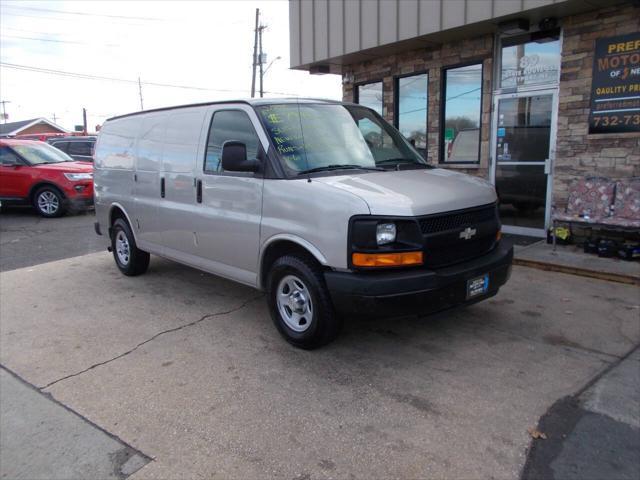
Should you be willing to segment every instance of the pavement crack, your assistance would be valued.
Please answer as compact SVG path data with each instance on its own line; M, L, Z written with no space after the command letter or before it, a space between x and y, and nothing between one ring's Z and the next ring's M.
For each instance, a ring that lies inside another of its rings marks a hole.
M164 330L155 334L149 338L139 343L132 348L116 356L104 361L96 363L78 372L64 376L45 385L37 388L42 391L47 389L56 384L63 381L83 374L91 370L127 356L146 344L151 342L161 336L178 331L194 326L208 319L231 314L241 310L253 302L265 296L261 294L243 301L239 306L220 312L205 315L198 319L188 323L179 326Z

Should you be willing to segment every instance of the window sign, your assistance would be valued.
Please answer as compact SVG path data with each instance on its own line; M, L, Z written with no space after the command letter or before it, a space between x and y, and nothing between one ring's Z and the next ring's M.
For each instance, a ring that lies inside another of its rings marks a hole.
M441 137L442 153L440 157L444 162L467 163L479 163L482 92L482 64L474 64L466 66L446 69L444 75L444 98L442 99L444 116L441 129Z
M427 147L427 118L428 96L428 73L398 78L396 85L397 92L396 113L396 122L398 130L425 156Z
M356 103L371 108L381 115L383 115L383 85L381 81L373 83L357 86L356 97Z
M519 87L547 83L555 83L559 81L560 58L560 40L556 37L545 37L535 41L520 41L514 44L517 39L504 39L501 55L501 88ZM532 36L526 35L527 40Z
M591 104L589 119L589 133L607 133L640 132L640 32L596 40L592 79Z

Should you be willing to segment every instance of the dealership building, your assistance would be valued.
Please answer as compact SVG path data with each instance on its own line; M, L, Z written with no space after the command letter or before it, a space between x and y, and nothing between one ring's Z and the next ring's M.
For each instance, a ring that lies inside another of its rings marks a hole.
M398 128L432 164L480 176L494 183L501 199L501 216L506 231L541 236L550 225L552 212L565 209L573 180L594 176L623 181L640 175L640 1L600 0L290 0L291 67L315 74L331 73L343 76L343 99L372 107Z

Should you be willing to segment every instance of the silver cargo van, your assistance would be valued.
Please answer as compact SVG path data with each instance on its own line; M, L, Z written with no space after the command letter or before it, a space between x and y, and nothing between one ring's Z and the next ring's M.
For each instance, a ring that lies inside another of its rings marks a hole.
M136 113L108 119L101 130L96 149L94 178L97 233L106 237L118 268L127 276L145 273L152 253L266 291L272 320L285 339L300 348L315 348L336 338L344 315L396 315L428 313L493 297L510 276L513 248L502 240L494 188L483 179L429 166L408 141L374 111L361 105L317 100L264 99L191 105Z

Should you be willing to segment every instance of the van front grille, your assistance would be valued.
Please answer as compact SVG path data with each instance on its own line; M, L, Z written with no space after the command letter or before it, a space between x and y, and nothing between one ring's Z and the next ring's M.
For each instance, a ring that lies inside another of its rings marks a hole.
M419 221L421 231L424 235L428 235L441 232L471 227L479 223L498 219L498 214L496 204L482 207L476 209L438 215L434 215L421 218Z
M495 235L491 236L487 236L472 240L457 243L454 247L450 246L426 248L425 263L429 266L434 268L446 266L466 261L484 255L493 249L496 242Z
M418 219L423 236L425 265L431 268L442 267L469 260L484 255L493 249L496 244L496 235L500 228L497 205L490 205L459 211L427 216Z

